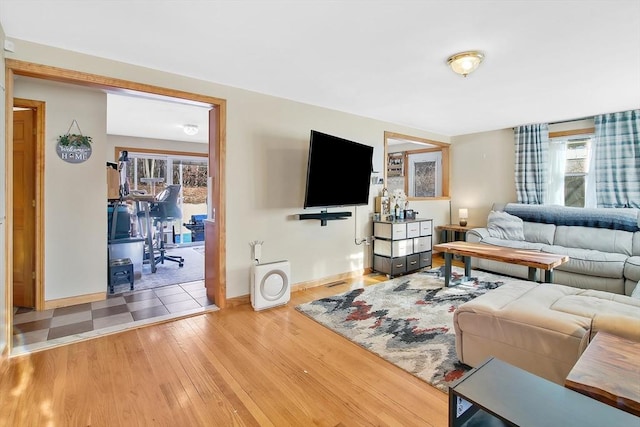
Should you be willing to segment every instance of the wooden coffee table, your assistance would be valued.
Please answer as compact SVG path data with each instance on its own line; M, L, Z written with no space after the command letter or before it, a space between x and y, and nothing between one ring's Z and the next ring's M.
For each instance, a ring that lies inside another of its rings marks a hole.
M633 341L604 332L598 332L595 337L573 367L565 381L566 387L602 402L640 417L640 359L640 342Z
M449 286L451 271L451 264L453 255L459 255L463 257L465 269L465 276L469 277L471 270L470 259L473 257L522 265L528 267L528 279L532 281L536 281L537 268L545 270L545 276L544 281L550 284L553 280L553 269L569 260L569 256L555 254L545 253L529 250L517 249L483 244L471 242L451 242L434 245L433 250L444 253L445 265L445 287Z

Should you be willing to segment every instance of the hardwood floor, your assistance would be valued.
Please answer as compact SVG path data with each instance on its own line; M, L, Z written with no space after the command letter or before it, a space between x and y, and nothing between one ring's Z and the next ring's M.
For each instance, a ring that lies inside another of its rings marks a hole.
M330 287L324 286L296 292L288 306L257 312L246 305L73 344L11 359L0 379L0 426L125 426L140 425L195 426L355 426L364 425L413 426L447 426L447 395L297 312L294 307L301 303L348 290L351 284L345 283ZM367 285L386 280L385 276L371 275L360 279Z

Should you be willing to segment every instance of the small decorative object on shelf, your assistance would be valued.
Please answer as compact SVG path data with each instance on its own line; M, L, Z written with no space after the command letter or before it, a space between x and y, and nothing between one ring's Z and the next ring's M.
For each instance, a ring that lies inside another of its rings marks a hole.
M402 189L397 189L392 192L390 198L391 206L397 207L401 210L405 210L407 202L407 197ZM400 212L394 212L396 219L400 217Z
M81 163L87 160L91 156L92 150L91 144L92 142L92 137L83 135L76 120L74 118L67 132L57 138L56 152L61 159L69 163ZM70 133L74 123L78 130L78 134Z
M389 197L387 196L379 196L375 197L375 211L376 213L380 213L382 215L388 215L391 213L390 210L390 204Z

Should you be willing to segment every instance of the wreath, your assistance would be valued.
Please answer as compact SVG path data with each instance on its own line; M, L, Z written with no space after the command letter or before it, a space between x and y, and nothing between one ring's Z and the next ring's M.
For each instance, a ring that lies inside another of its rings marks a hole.
M79 125L74 118L66 134L60 135L57 139L58 145L67 147L69 146L74 147L91 147L92 137L88 136L84 136L81 131ZM74 124L75 124L78 129L79 134L71 134L70 131Z
M85 136L81 134L66 134L58 137L57 142L62 146L68 146L79 147L83 146L90 147L92 142L92 138L88 136Z

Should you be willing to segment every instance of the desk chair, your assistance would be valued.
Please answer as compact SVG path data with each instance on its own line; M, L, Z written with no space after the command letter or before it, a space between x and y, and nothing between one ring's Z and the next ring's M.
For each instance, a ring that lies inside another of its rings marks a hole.
M183 267L184 259L179 256L166 255L164 228L164 224L171 221L182 218L182 214L178 203L178 199L181 187L180 185L168 185L165 189L156 196L156 200L150 203L149 210L149 214L156 226L159 230L156 234L156 250L160 253L156 257L155 251L151 252L155 258L155 264L160 263L164 264L165 260L179 263L179 267Z

